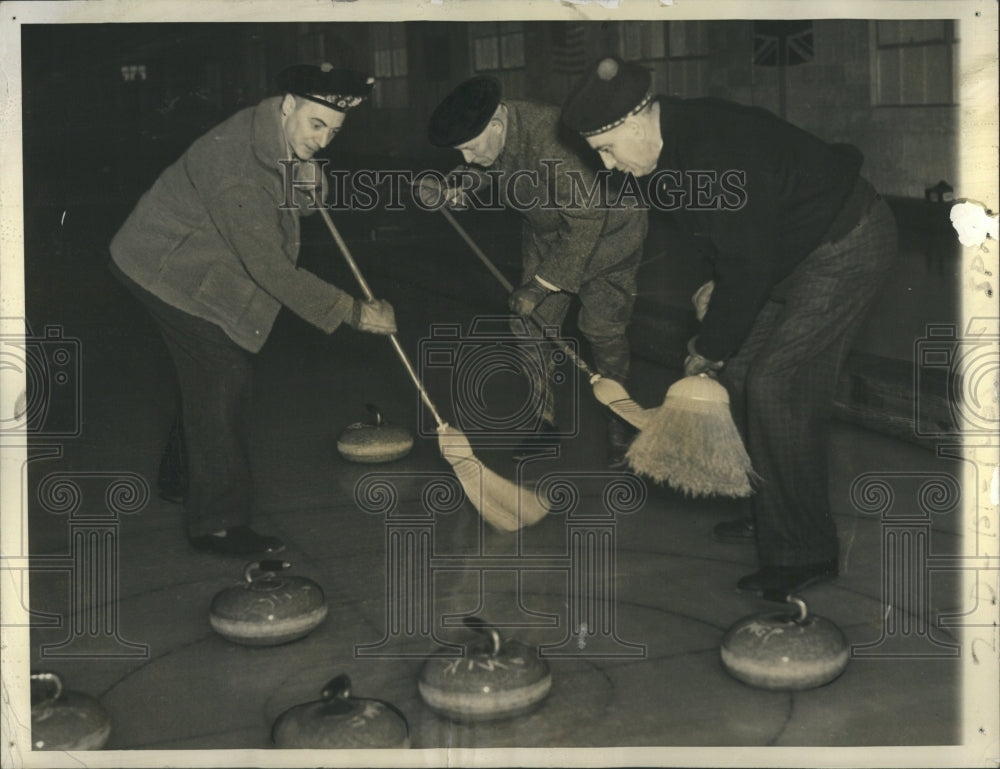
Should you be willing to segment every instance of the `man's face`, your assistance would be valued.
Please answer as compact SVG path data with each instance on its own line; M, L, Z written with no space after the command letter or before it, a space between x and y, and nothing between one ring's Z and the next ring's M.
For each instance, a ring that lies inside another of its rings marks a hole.
M633 115L624 123L608 131L587 138L587 142L599 155L606 168L632 174L638 177L650 174L656 167L659 157L659 144L650 140L644 133L640 124Z
M286 95L282 105L282 123L286 140L298 159L307 160L311 158L320 150L327 146L343 125L346 114L307 99Z
M504 148L505 136L505 127L502 121L496 115L483 131L475 138L457 146L467 164L488 167L495 162Z

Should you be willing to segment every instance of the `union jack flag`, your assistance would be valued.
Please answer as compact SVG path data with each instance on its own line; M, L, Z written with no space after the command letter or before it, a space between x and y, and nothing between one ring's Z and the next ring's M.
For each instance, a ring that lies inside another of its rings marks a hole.
M754 21L754 47L753 64L759 66L790 66L812 61L814 55L812 22L799 20L784 20L780 21Z

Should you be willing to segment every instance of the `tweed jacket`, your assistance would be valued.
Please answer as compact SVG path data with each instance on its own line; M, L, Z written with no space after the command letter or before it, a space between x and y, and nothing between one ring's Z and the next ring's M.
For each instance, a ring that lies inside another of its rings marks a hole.
M476 189L479 199L492 203L495 197L502 206L518 210L523 218L522 247L525 266L536 266L533 274L569 293L577 293L582 285L596 278L626 273L633 279L639 263L647 230L647 213L639 207L609 210L601 206L599 197L589 202L579 182L570 181L573 175L593 187L595 174L560 135L560 110L556 107L522 100L504 99L508 120L504 148ZM538 172L537 180L529 172Z
M195 141L180 159L166 169L138 203L111 243L112 259L128 277L171 306L218 325L238 346L256 353L266 341L282 304L327 333L334 331L353 309L353 297L296 265L300 242L299 216L311 212L298 195L300 206L283 208L284 176L279 161L290 157L280 122L280 97L270 97L254 107L240 111Z

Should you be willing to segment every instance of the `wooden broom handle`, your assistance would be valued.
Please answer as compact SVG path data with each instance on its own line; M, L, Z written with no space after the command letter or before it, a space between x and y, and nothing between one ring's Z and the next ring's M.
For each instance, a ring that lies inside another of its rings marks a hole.
M342 237L325 207L320 207L319 211L359 285L366 300L373 301L375 298L368 284L352 256L346 243ZM434 405L408 357L402 347L395 333L388 335L391 342L397 354L418 391L422 400L433 416L439 429L445 424Z
M446 206L441 206L440 210L446 219L469 246L473 252L508 292L512 292L514 288L510 282L498 269L458 222ZM573 363L591 379L597 375L589 367L569 345L559 339L543 337L543 340L550 342L560 349ZM540 331L545 327L542 321L533 311L531 319Z

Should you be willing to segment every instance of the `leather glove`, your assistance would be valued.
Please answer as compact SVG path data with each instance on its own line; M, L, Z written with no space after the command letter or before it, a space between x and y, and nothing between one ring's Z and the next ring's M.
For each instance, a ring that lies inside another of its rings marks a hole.
M694 344L697 337L693 337L688 341L687 346L689 354L686 358L684 364L684 372L685 376L695 376L699 374L704 373L714 378L717 372L723 368L725 362L719 361L713 361L706 358L698 353Z
M509 306L511 311L523 317L530 316L537 306L552 292L532 278L532 280L513 291L509 298Z
M697 320L701 322L704 318L707 312L715 284L710 280L701 286L692 296L691 300L695 310Z
M384 300L375 300L367 301L355 299L353 310L347 321L352 328L361 331L380 334L393 334L397 331L393 308L389 302Z
M417 194L420 200L426 207L436 209L445 204L450 208L464 208L466 204L465 195L461 187L442 186L440 180L432 176L423 178L417 188Z

